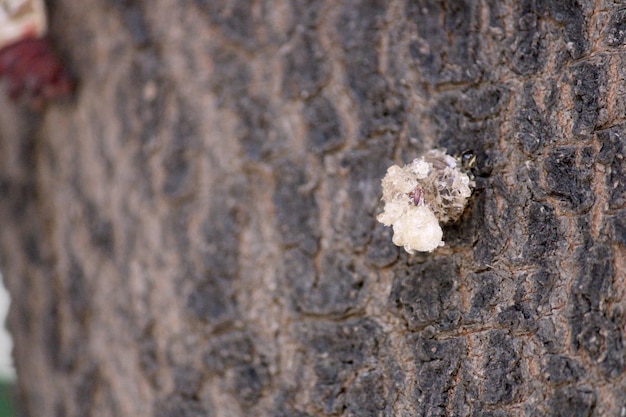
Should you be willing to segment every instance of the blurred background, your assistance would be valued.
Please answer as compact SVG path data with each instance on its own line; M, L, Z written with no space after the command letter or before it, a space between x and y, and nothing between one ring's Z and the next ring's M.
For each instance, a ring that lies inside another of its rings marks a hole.
M12 340L5 326L10 300L9 295L3 283L1 273L0 276L0 369L0 417L7 417L15 415L13 405L12 388L15 381L15 371L11 355L12 345Z

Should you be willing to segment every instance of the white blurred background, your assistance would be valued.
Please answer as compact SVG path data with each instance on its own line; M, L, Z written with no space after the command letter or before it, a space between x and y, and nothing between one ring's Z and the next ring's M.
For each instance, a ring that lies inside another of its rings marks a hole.
M2 276L0 273L0 380L6 380L13 381L15 378L15 371L13 364L11 353L12 349L12 340L6 328L6 321L10 300L9 295L2 281Z

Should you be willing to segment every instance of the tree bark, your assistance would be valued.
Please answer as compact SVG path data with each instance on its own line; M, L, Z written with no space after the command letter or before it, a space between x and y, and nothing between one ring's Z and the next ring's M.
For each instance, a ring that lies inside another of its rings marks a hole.
M308 1L304 0L86 1L59 0L51 3L51 37L80 82L74 102L51 105L39 116L4 100L0 113L0 244L4 277L13 299L8 325L14 337L19 397L24 416L229 416L617 416L626 413L624 328L626 323L626 138L626 9L611 1L468 1ZM380 180L390 164L407 162L432 148L446 148L452 155L471 149L477 155L476 190L461 221L444 229L445 246L431 254L409 255L391 243L391 231L374 220L380 210Z

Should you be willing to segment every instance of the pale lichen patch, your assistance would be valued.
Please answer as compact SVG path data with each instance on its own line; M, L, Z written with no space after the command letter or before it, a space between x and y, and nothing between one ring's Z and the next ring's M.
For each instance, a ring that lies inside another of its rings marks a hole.
M455 158L440 150L432 150L403 167L395 165L390 167L382 181L384 211L376 219L387 226L393 226L393 243L404 248L407 252L412 254L416 251L429 252L443 245L443 232L440 223L454 222L460 218L472 193L473 183L467 173L461 170Z

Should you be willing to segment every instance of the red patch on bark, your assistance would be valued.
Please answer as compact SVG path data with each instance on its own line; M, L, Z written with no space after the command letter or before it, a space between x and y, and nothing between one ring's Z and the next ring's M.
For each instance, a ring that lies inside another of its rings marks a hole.
M72 92L73 84L68 74L46 40L39 38L22 39L15 43L0 49L0 76L7 80L10 98L15 98L22 96L26 97L34 107L40 106L46 100L68 95Z

